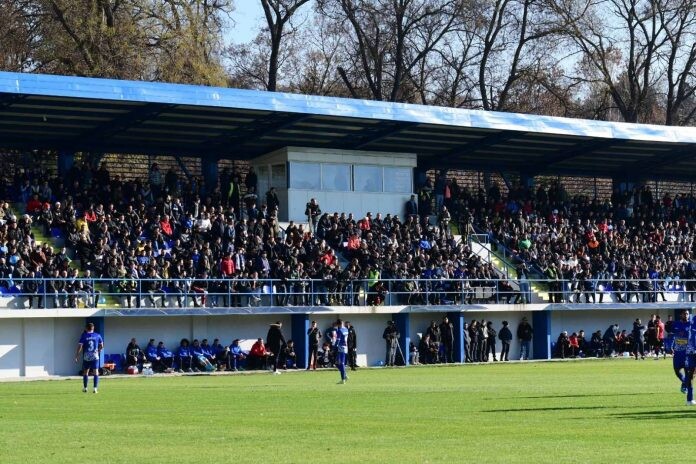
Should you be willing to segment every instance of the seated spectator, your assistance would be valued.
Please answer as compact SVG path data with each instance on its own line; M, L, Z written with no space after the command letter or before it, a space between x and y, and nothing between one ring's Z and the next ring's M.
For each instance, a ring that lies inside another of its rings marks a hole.
M239 339L235 339L229 347L228 370L236 371L241 370L242 362L246 359L246 355L242 350Z
M294 340L288 340L286 345L282 349L280 359L279 361L281 366L285 369L297 369L297 356L295 352Z
M216 366L216 370L224 370L228 368L229 358L229 348L225 346L220 343L219 339L216 338L210 346L209 350L212 356L209 358ZM203 341L207 344L207 340Z
M597 330L597 331L593 333L590 342L590 349L588 353L589 356L593 356L598 358L600 357L604 357L605 352L603 339L602 338L602 334L601 330Z
M193 364L193 372L210 372L216 369L210 359L208 359L209 351L205 348L201 344L198 339L194 339L191 347L191 351ZM206 342L207 345L207 339Z
M582 357L587 357L590 350L590 345L586 339L584 330L580 330L577 334L578 346L577 356Z
M249 353L248 361L250 369L268 369L268 360L272 355L266 348L262 338L258 338L256 342L253 344L251 349Z
M574 331L568 338L568 346L569 350L568 354L569 354L571 358L575 358L578 356L579 348L579 343L578 334Z
M146 349L146 358L152 365L152 369L156 372L171 372L173 369L173 364L174 358L172 352L167 349L162 341L159 342L157 346L155 346L155 339L150 339L150 340Z
M125 364L127 366L137 366L140 371L142 368L142 364L146 359L146 355L141 349L137 343L136 338L132 338L126 348L125 353L126 357Z
M334 352L329 342L324 342L322 346L322 350L318 354L318 361L317 363L319 367L327 368L334 367L335 359Z
M183 338L180 343L179 347L176 354L176 360L179 372L181 373L186 372L193 372L193 354L188 339Z
M562 331L559 336L556 343L556 356L562 359L566 358L569 354L570 349L569 347L569 343L567 331Z
M418 365L420 364L419 359L419 352L417 346L411 341L409 344L409 360L411 365Z
M419 359L421 363L426 364L433 364L438 362L438 357L439 347L436 342L432 342L430 334L426 333L421 339L419 343Z

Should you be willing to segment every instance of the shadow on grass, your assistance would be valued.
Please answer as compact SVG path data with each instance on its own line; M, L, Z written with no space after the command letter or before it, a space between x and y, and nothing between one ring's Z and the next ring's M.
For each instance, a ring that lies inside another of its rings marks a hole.
M493 413L512 412L532 412L555 411L562 411L585 410L592 410L615 409L619 406L567 406L565 407L550 407L528 408L506 408L498 409L482 410L481 412Z
M641 396L657 394L657 392L642 392L640 393L627 393L605 394L596 394L592 393L584 394L552 395L538 396L526 396L504 397L485 398L486 401L498 401L502 399L512 399L516 400L521 399L542 399L565 398L583 398L608 397L631 396Z
M692 419L696 418L696 409L692 409L687 411L683 410L655 410L612 414L609 416L620 419L643 420L659 420Z

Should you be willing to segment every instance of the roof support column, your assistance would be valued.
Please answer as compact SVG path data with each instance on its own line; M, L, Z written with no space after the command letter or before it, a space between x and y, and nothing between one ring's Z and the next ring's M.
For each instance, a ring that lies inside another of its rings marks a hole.
M59 151L58 156L57 165L58 173L61 178L65 178L65 177L74 165L74 152L68 151Z
M204 157L206 158L202 158L201 165L202 172L204 183L204 190L207 194L211 194L218 186L218 158Z
M526 188L533 192L535 185L535 183L534 176L528 173L522 172L519 173L520 177L520 182L521 186Z

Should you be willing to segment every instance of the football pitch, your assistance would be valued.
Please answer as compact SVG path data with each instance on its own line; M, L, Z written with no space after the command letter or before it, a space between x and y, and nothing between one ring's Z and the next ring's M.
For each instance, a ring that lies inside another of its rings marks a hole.
M0 463L111 462L115 463L236 462L262 463L351 462L504 462L691 462L696 451L695 431L696 407L687 407L671 368L671 360L622 360L528 363L357 370L346 385L338 385L337 371L290 372L277 376L267 374L117 378L103 378L97 395L81 391L81 380L0 383Z

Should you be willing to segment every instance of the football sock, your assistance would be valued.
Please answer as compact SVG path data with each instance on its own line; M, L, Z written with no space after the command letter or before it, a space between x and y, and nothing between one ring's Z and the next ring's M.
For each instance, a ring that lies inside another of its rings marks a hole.
M692 401L693 399L693 387L691 386L689 386L687 390L687 401Z
M88 375L83 375L83 388L87 388L88 382Z
M97 375L94 376L94 382L93 380L94 386L94 388L98 388L99 380L99 376Z
M677 373L677 377L679 378L682 383L683 383L685 379L683 374L681 373Z
M338 364L338 368L341 374L341 379L345 379L346 378L345 369L345 365L341 363L342 364Z

